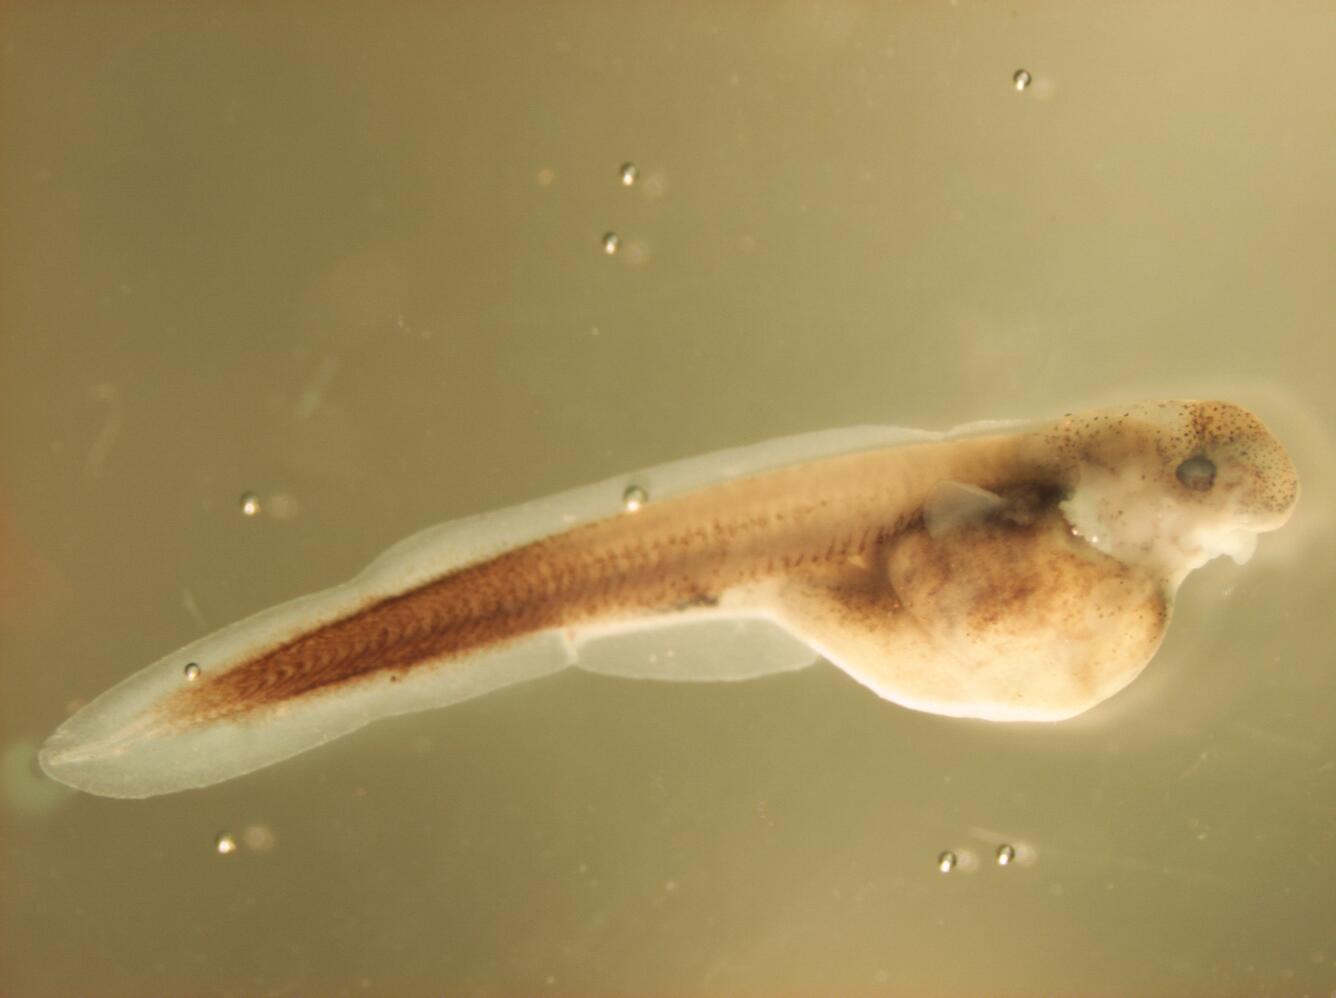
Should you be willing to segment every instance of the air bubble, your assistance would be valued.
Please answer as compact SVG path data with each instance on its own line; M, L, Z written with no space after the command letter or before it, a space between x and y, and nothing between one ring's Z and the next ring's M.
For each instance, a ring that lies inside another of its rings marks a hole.
M197 662L190 662L183 668L184 675L187 681L195 681L201 675L201 668Z
M215 848L218 854L223 855L230 855L236 851L237 845L235 838L229 833L224 832L218 834L215 840Z
M1014 847L1009 844L1003 844L998 846L995 855L996 862L998 866L1005 867L1009 865L1014 861L1016 854Z
M630 187L634 185L639 175L638 167L634 163L628 162L622 165L620 169L620 180L622 185L626 187Z
M244 492L240 497L239 501L242 514L248 517L253 517L259 514L261 507L259 498L254 492Z
M956 868L958 861L956 854L949 850L941 852L937 859L937 867L940 872L944 874L949 873Z
M604 253L609 256L615 255L619 252L621 245L621 238L616 232L607 232L602 238L602 245Z
M628 512L634 513L641 509L648 501L648 494L645 489L638 485L630 485L625 490L622 497L624 509Z
M1013 75L1012 80L1014 88L1018 92L1024 92L1030 85L1032 81L1031 73L1024 69L1017 69Z

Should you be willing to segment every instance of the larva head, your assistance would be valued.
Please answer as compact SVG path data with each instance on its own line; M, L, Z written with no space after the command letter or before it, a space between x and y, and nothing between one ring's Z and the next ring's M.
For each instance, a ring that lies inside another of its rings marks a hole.
M1064 418L1042 433L1047 446L1056 450L1069 493L1061 508L1073 530L1099 550L1129 564L1140 564L1161 574L1172 588L1189 572L1222 553L1242 564L1252 555L1258 533L1278 528L1288 520L1298 496L1298 476L1284 448L1252 412L1225 402L1169 401L1147 403Z

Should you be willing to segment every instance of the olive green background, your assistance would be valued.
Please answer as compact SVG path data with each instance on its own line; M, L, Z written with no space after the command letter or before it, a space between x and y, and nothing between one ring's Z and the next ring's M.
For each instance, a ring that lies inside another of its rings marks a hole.
M1328 4L960 3L9 3L0 8L0 447L0 995L41 995L1330 994L1336 989L1335 553L1329 520L1336 421L1336 9ZM746 684L684 687L568 673L434 713L398 718L264 772L199 792L129 803L64 793L34 772L34 749L71 707L169 650L257 609L347 578L391 542L421 527L673 458L805 430L869 422L942 429L972 419L1044 416L1130 398L1220 395L1253 407L1292 449L1305 486L1299 514L1243 568L1217 562L1188 580L1167 643L1147 673L1114 701L1062 726L998 726L915 714L881 701L829 666ZM262 515L242 517L237 497L258 494ZM934 864L947 848L962 861L945 877ZM991 857L1004 842L1019 852L1004 870Z

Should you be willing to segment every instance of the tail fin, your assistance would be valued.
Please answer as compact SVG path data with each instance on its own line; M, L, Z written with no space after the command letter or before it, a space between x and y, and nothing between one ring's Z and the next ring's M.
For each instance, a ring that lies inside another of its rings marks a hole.
M183 726L164 720L159 707L187 681L184 670L192 660L191 647L169 656L110 689L60 726L44 745L38 759L49 777L85 792L117 798L140 798L211 785L271 765L355 730L381 717L443 706L561 670L571 663L570 647L559 633L544 632L514 641L504 647L442 662L439 666L411 670L401 678L379 673L352 687L344 685L291 702ZM209 662L219 662L217 642L226 632L210 637Z

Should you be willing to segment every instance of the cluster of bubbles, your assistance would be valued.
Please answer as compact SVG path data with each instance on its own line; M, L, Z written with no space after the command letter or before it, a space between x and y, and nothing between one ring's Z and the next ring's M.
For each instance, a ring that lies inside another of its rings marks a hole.
M960 857L953 850L944 850L937 857L936 866L940 873L946 874L951 872L961 865ZM994 860L997 866L1002 867L1010 866L1016 860L1017 854L1015 847L1007 843L999 844L994 853Z
M622 186L629 188L635 185L639 177L639 169L635 163L631 162L622 163L619 172L619 179ZM614 256L621 250L622 242L620 235L613 231L607 231L602 238L602 248L605 255Z

